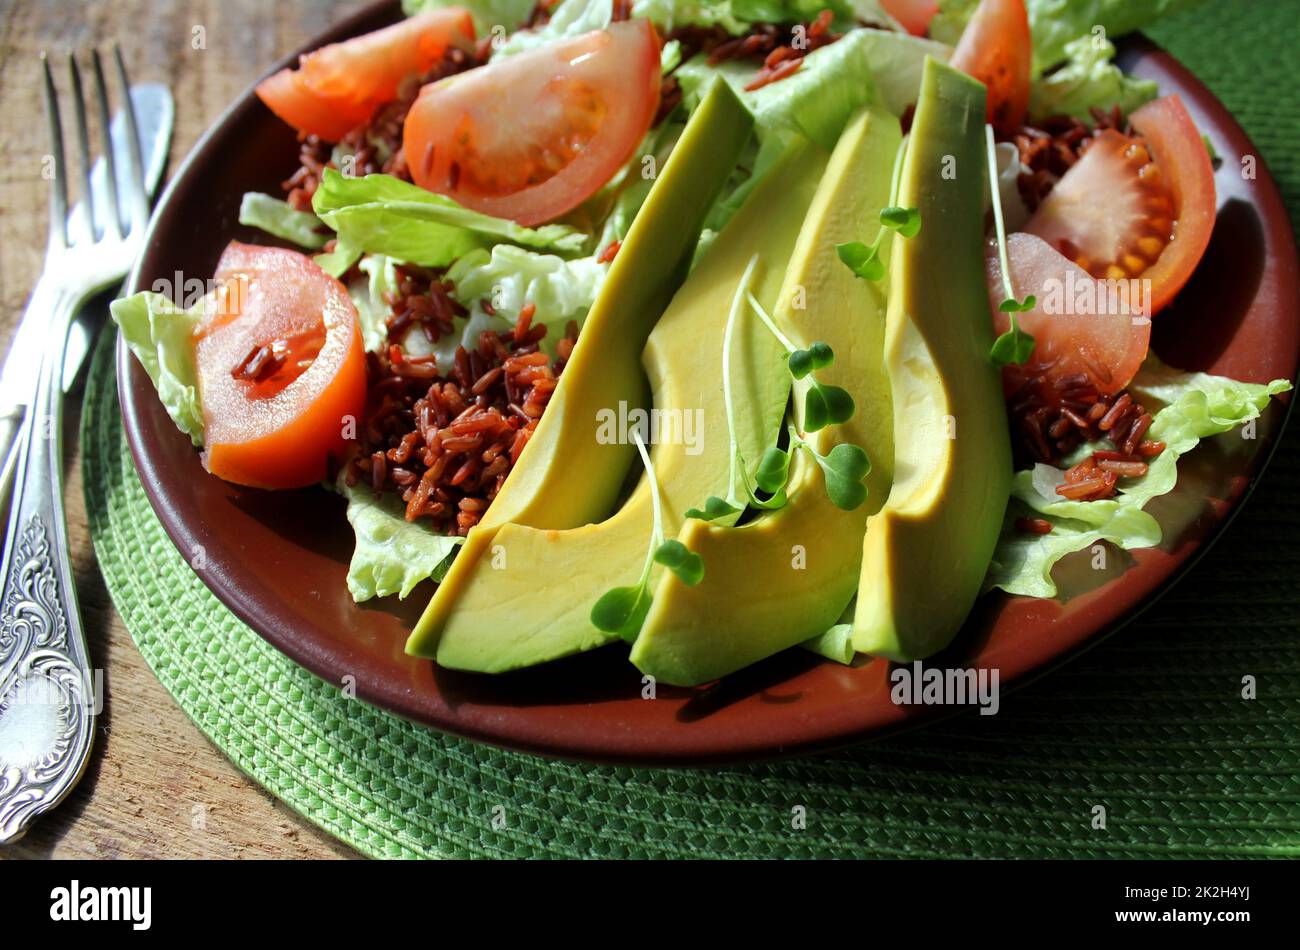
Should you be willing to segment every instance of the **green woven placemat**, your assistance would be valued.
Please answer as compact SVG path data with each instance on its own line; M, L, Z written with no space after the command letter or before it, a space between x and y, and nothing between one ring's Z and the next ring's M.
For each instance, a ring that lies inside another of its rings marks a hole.
M97 352L88 387L82 435L90 526L108 589L143 655L178 703L235 764L308 819L367 854L378 856L583 856L816 857L833 855L1130 857L1300 854L1300 504L1291 490L1300 474L1300 434L1294 428L1249 505L1216 549L1157 607L1124 632L1058 672L1004 699L999 715L963 717L884 742L809 759L705 771L643 770L557 763L445 737L350 700L293 664L232 616L188 569L147 504L123 437L114 389L110 339ZM1281 181L1294 221L1300 217L1300 107L1293 54L1297 4L1214 4L1168 23L1154 35L1202 75L1242 120ZM1258 681L1258 699L1241 699L1241 680L1248 673ZM1097 805L1106 808L1106 828L1092 827ZM792 820L802 806L807 826Z

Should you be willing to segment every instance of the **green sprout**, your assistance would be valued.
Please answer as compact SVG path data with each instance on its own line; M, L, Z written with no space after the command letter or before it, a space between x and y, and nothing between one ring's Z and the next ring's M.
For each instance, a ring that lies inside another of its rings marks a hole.
M907 141L906 136L900 143L896 154L892 172L889 205L879 212L879 229L873 242L854 241L837 244L836 249L839 258L857 276L866 280L879 281L885 276L885 266L880 257L882 242L887 234L896 233L905 238L912 238L921 230L921 218L918 209L898 206L902 167Z
M820 456L792 427L790 448L768 447L751 476L737 440L730 377L730 354L735 321L745 301L786 351L787 367L793 379L810 381L804 400L804 432L815 432L831 424L844 424L857 410L852 396L843 388L817 381L814 372L832 365L835 357L829 344L818 341L800 349L786 336L748 288L758 259L755 255L744 272L729 313L723 340L723 392L730 443L729 497L709 496L703 508L688 508L685 518L711 522L742 513L747 506L762 510L777 510L788 504L787 485L792 454L799 446L806 448L822 468L829 497L838 506L852 511L866 498L866 488L861 483L871 466L864 449L849 443L838 445L826 456ZM745 496L743 500L737 496L737 480ZM759 491L769 496L760 499Z
M844 510L853 511L865 501L868 493L863 481L872 468L867 454L860 446L850 443L836 444L826 456L821 455L791 426L789 449L770 448L763 461L776 483L783 492L793 452L801 448L809 453L822 470L827 494L833 504ZM779 475L779 483L775 481Z
M1005 229L998 180L995 140L992 125L985 125L991 198L1005 299L1000 303L998 310L1010 315L1010 328L996 339L990 351L990 359L999 367L1013 363L1023 366L1031 357L1035 347L1035 338L1020 328L1015 314L1034 310L1036 299L1031 293L1022 301L1017 300L1011 281Z
M590 621L596 628L609 633L616 633L629 643L635 641L651 605L649 586L653 565L657 563L669 569L686 585L695 586L703 579L704 567L702 558L676 539L664 540L660 489L654 469L638 430L633 429L632 434L651 486L653 519L649 545L642 572L635 585L610 589L595 602L590 613Z
M835 358L832 348L824 342L814 342L808 349L799 349L784 335L753 294L747 292L748 301L752 309L786 350L787 367L795 380L810 379L804 402L804 431L815 432L830 424L842 424L850 419L855 411L855 405L851 395L841 387L820 383L813 374L814 370L830 366Z

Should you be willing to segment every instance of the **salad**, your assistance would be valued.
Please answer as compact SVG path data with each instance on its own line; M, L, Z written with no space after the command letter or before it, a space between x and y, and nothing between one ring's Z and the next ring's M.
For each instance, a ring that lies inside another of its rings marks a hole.
M400 23L308 53L255 88L263 104L298 133L297 169L276 194L246 194L239 219L266 240L228 245L201 299L179 301L159 288L113 303L113 320L212 477L270 492L317 485L344 496L357 543L346 581L355 601L433 591L406 651L455 669L498 674L620 642L643 674L681 686L710 682L788 648L803 647L842 664L862 653L913 661L946 648L985 591L1052 599L1056 563L1103 541L1126 550L1158 545L1162 530L1146 506L1176 485L1179 459L1203 440L1254 420L1289 382L1249 383L1165 366L1150 349L1151 332L1204 256L1216 218L1213 154L1181 100L1116 66L1114 39L1189 0L557 0L406 0Z

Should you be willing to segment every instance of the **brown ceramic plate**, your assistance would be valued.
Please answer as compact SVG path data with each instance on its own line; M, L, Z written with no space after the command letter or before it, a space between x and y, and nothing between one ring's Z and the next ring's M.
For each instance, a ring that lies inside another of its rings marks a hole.
M319 489L273 494L229 485L206 474L188 440L172 425L143 370L122 346L118 355L120 397L130 446L154 509L181 553L205 552L204 581L234 613L295 661L334 685L354 676L359 697L400 715L461 736L539 753L601 761L696 764L806 751L899 729L927 714L927 707L900 707L890 702L885 661L844 668L794 649L701 690L661 688L655 701L642 700L640 676L616 646L540 668L494 678L446 671L403 654L403 641L430 593L421 588L404 604L354 605L344 583L353 540L340 500ZM1300 329L1295 242L1278 191L1261 162L1255 180L1242 180L1240 158L1257 153L1239 126L1212 95L1169 55L1139 40L1122 53L1127 69L1158 81L1163 92L1178 92L1223 159L1216 178L1220 213L1205 261L1173 307L1156 320L1154 347L1168 363L1256 382L1296 375ZM1219 532L1259 475L1278 438L1288 407L1274 404L1259 422L1256 440L1217 438L1180 462L1179 487L1150 508L1165 527L1162 547L1113 557L1103 577L1078 557L1060 567L1061 601L987 596L977 606L956 643L937 663L1000 668L1001 683L1020 680L1078 651L1137 615L1177 578ZM229 239L258 240L235 222L242 193L270 191L296 167L295 136L248 92L224 115L191 154L164 198L131 286L134 291L179 274L208 276ZM398 16L396 2L373 5L319 39L318 45L381 26Z

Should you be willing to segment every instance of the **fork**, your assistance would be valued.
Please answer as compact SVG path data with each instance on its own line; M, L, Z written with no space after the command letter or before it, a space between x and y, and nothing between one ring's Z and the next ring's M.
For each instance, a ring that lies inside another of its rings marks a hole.
M44 268L14 338L32 334L44 341L26 392L0 394L10 405L0 408L0 417L16 425L14 485L0 577L0 843L17 840L37 816L57 804L77 782L88 759L103 687L91 670L70 563L62 498L62 370L71 319L86 300L123 278L142 248L149 215L137 126L120 49L113 48L128 133L123 154L115 154L110 136L107 86L99 50L92 50L94 96L105 163L106 213L97 217L87 119L80 71L73 55L68 60L83 191L82 214L68 216L69 183L59 105L48 58L41 54L51 150L46 162L51 186L49 234ZM119 194L117 162L127 161L127 194Z

